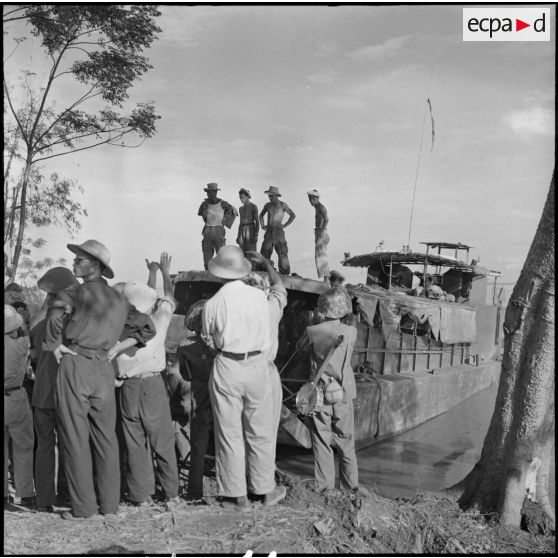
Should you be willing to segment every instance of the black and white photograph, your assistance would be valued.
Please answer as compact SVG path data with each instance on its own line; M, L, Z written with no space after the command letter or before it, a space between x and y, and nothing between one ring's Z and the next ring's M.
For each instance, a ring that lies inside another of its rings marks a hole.
M555 197L556 5L548 3L69 3L45 4L3 3L4 195L4 483L3 556L158 555L165 556L442 555L555 555Z

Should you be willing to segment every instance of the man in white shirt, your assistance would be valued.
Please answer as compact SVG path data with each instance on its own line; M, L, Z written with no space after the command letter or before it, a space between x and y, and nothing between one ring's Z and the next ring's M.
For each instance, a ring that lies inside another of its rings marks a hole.
M275 393L272 372L268 364L268 353L271 348L270 314L267 296L263 291L244 284L241 280L251 271L251 265L237 246L223 246L207 266L213 275L226 280L225 284L205 305L202 316L202 336L207 343L218 351L214 361L209 386L214 415L217 484L223 507L245 511L251 509L246 492L264 496L264 504L273 505L285 496L284 489L276 486L274 478L275 468L275 448L276 438L271 434L275 426L274 399Z
M134 281L126 283L123 288L123 294L139 311L149 315L156 326L156 336L132 356L122 352L129 347L127 340L117 344L109 353L109 358L114 357L115 353L121 353L117 358L119 378L124 380L120 395L123 431L128 458L126 477L130 500L139 506L151 504L152 477L151 449L155 454L159 471L159 479L167 500L167 507L172 508L180 503L178 495L179 484L177 462L175 451L175 433L172 423L168 393L161 373L166 367L165 338L176 304L172 294L172 282L170 276L170 257L163 251L159 263L146 261L149 271L149 284ZM155 284L157 269L161 270L164 286L164 296L158 300Z

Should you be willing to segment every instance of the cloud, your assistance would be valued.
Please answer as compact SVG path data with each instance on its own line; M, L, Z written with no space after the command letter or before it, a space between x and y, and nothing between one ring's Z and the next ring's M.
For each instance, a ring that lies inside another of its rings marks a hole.
M521 135L537 135L553 136L555 132L554 125L554 110L539 106L535 106L530 108L515 110L510 112L503 117L503 122L515 132Z
M183 44L183 46L195 46L198 41L198 36L210 26L216 23L216 18L217 12L216 8L205 6L160 6L161 15L156 22L162 30L159 36L159 40Z
M338 76L338 73L334 70L326 70L328 71L319 72L308 75L307 78L308 81L314 84L321 85L326 85L330 84L334 82Z
M358 49L347 54L347 55L353 62L362 63L380 61L391 56L401 49L411 37L411 35L405 35L388 39L382 43L368 46Z

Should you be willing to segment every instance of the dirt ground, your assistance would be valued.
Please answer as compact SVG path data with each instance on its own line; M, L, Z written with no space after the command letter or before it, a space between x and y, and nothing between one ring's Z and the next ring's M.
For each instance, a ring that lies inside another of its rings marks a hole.
M287 498L282 504L267 508L256 502L249 513L225 511L210 496L208 504L187 504L175 511L166 511L161 503L145 510L123 504L115 516L106 518L101 516L81 522L64 521L58 513L42 513L13 505L4 508L4 555L84 554L95 555L126 554L196 554L244 554L250 549L256 554L267 555L273 551L279 554L516 554L553 554L555 550L555 534L531 534L525 531L504 529L480 514L461 512L455 503L427 492L405 500L389 500L365 489L350 493L338 491L316 492L311 481L280 474L277 479L288 487ZM214 494L214 481L208 478L206 493ZM56 512L68 508L55 508Z

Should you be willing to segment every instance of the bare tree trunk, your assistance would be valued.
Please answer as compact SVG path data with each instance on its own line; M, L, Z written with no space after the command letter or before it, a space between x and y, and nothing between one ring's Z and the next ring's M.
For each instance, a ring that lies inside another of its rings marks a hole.
M502 524L519 527L521 522L521 511L526 497L537 502L549 518L554 529L555 517L548 500L548 481L550 462L554 448L555 421L554 416L555 403L554 398L555 375L554 358L554 284L555 280L554 261L554 198L555 180L553 175L543 214L518 281L514 289L507 308L504 325L504 353L499 388L492 420L484 442L481 458L469 475L449 491L460 494L459 502L462 507L478 506L483 513L497 512Z
M26 204L27 190L32 166L33 162L28 155L21 183L20 204L18 231L12 262L12 266L10 276L11 281L14 281L16 276L23 241L26 222Z

